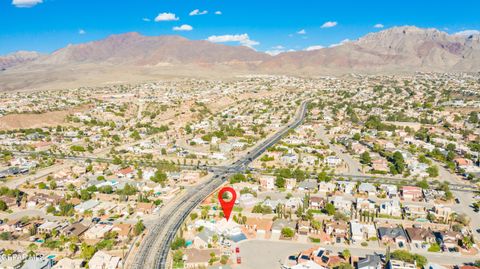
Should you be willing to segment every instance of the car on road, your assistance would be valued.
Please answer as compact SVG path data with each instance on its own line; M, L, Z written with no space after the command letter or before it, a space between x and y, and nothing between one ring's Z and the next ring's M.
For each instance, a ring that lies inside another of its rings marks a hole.
M480 234L480 228L475 230L477 231L476 232Z
M460 204L460 200L457 198L455 198L455 202L458 204Z

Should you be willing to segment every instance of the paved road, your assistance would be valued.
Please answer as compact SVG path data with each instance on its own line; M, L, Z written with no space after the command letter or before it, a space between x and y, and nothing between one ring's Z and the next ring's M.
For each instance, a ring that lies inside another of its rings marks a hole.
M477 231L480 227L480 212L475 212L471 206L475 200L473 197L477 194L473 193L467 193L463 192L453 191L454 196L458 199L460 203L452 206L453 211L457 213L462 213L467 215L470 219L470 225L473 231L474 238L476 243L480 242L480 235Z
M0 213L0 219L20 219L23 217L28 217L32 218L33 217L39 217L46 220L53 221L63 221L68 219L69 218L65 217L54 216L50 214L46 214L46 212L40 209L26 209L11 213Z
M2 184L5 186L12 189L16 189L28 181L31 182L62 170L70 166L70 164L63 163L65 164L56 164L49 167L44 168L37 171L32 175L23 175L8 181Z
M351 155L347 153L343 153L343 149L339 146L334 144L331 144L324 126L320 126L320 127L317 132L317 134L322 140L325 144L329 146L330 149L335 152L338 157L345 161L345 162L347 166L348 174L353 175L362 175L361 170L362 166L359 162L358 160L354 159Z
M240 158L229 167L225 167L224 171L217 171L212 180L201 184L198 188L189 190L183 199L179 199L177 203L172 204L158 224L151 228L147 236L143 241L131 267L136 269L151 268L159 268L163 269L167 267L168 256L170 249L170 245L178 230L189 214L199 203L223 184L230 175L244 170L250 162L262 154L267 149L276 143L290 130L300 125L303 121L306 115L307 101L304 101L301 105L299 110L293 122L276 133L268 139L262 142L244 156Z

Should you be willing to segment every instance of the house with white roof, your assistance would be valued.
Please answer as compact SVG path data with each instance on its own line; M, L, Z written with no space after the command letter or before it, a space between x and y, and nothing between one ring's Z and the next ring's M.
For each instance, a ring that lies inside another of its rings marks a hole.
M384 215L388 215L398 217L400 217L402 213L401 205L399 200L397 199L392 199L394 200L386 201L380 204L379 211L380 214Z
M115 256L112 256L102 251L97 251L93 256L88 263L89 268L92 269L116 269L119 264L120 260L120 258Z
M84 202L74 207L75 211L77 211L80 213L84 213L85 211L92 210L101 203L97 202L99 201L93 200L89 200Z
M370 238L376 237L377 232L375 227L373 224L369 223L360 223L356 221L351 221L350 223L351 233L351 237L354 243L357 243L365 241L369 239Z
M333 201L330 202L335 206L335 208L338 210L347 214L348 216L351 212L352 205L352 201L345 199L341 196L334 196Z
M355 182L347 181L337 181L338 189L346 194L353 194L356 186L356 184Z
M365 183L361 183L358 188L359 193L364 193L370 196L375 196L376 194L376 188L372 183L364 182Z

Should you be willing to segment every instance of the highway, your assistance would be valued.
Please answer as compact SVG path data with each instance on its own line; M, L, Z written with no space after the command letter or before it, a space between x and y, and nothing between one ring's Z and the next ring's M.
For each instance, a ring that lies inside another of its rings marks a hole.
M180 227L192 210L202 202L207 197L218 189L228 178L232 174L243 171L249 163L262 154L263 152L276 143L290 130L299 126L303 121L305 117L307 108L307 101L303 101L293 121L273 135L258 145L244 156L240 158L231 165L217 170L211 180L202 184L196 188L189 190L183 198L176 201L166 209L160 221L151 228L142 242L133 262L131 268L135 269L152 268L156 268L163 269L167 267L168 256L170 249L170 245Z

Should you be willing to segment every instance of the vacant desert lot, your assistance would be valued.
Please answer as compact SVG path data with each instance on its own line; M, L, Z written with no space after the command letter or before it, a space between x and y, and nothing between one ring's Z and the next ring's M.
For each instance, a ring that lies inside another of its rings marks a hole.
M80 107L74 108L67 110L49 112L38 114L12 114L0 117L0 130L8 130L19 129L48 127L60 125L65 123L65 118L70 115L74 113L84 111L88 109L88 106L82 106Z

